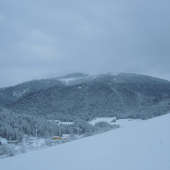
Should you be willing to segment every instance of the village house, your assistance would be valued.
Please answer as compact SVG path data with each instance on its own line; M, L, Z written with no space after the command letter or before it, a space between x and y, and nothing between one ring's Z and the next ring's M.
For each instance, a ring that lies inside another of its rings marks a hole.
M17 140L13 140L15 141L8 141L8 144L13 144L18 145L19 143L19 141Z
M70 139L70 135L68 134L63 134L59 136L53 136L53 140L66 140Z
M29 145L34 143L35 139L36 138L28 138L27 142Z

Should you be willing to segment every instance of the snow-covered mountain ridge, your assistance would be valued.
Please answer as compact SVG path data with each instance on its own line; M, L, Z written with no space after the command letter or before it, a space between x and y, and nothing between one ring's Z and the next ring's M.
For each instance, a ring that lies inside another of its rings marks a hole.
M76 73L65 76L51 79L37 80L27 82L11 87L0 90L0 106L8 109L14 112L24 114L30 114L38 116L47 116L50 120L52 115L53 119L59 118L63 121L73 121L78 118L88 121L96 117L105 117L132 118L138 118L145 119L168 113L170 110L170 82L168 81L148 76L123 73L115 75L111 73L92 76L81 73Z
M170 170L170 138L169 134L170 128L170 114L162 116L141 122L137 124L132 125L122 128L97 135L85 138L53 147L40 150L23 154L13 157L0 160L0 169L3 170L39 170L37 169L46 170L48 169L53 170L59 169L66 170L70 169L79 170L104 170L102 169L111 170L155 170Z

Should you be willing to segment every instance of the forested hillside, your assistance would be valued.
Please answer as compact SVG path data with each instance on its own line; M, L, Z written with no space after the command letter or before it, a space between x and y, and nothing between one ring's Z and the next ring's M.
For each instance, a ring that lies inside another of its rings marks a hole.
M30 82L29 87L30 91L25 93L14 99L14 91L26 89L28 86L22 86L29 83L24 83L14 87L6 88L0 91L1 101L1 105L11 110L15 113L30 115L40 116L48 118L59 119L63 121L73 121L79 118L89 121L95 117L110 116L115 116L118 118L125 118L129 117L146 119L167 113L170 109L170 82L168 81L147 76L132 74L117 74L119 75L105 74L92 77L87 75L79 74L72 74L61 78L56 78L55 80L47 79ZM70 77L72 81L67 81ZM65 79L68 83L64 83Z
M62 87L65 85L77 84L81 82L87 81L87 80L91 79L91 77L85 78L89 75L81 73L80 73L73 73L75 74L71 74L61 77L55 78L51 78L38 80L34 80L26 82L24 82L15 86L8 87L4 88L0 88L0 105L4 105L2 106L9 108L7 107L11 104L9 103L15 102L22 98L23 97L35 92L42 90L45 90L51 87L57 86L60 87L60 86Z
M28 136L35 136L35 130L38 129L38 136L44 138L48 139L48 138L52 139L53 136L58 136L63 134L78 135L83 135L87 136L105 131L116 128L120 127L116 125L111 125L106 122L99 122L94 125L94 126L90 124L86 121L79 119L75 120L72 125L57 124L54 120L50 120L50 121L44 118L38 117L32 116L34 115L19 114L13 113L7 109L1 108L0 113L0 137L5 138L10 141L15 140L17 140L21 142L25 135ZM1 151L1 147L0 150Z

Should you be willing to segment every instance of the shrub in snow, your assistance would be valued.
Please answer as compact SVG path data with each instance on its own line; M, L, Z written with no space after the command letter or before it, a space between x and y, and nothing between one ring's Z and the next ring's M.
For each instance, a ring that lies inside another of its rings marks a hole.
M92 132L86 132L84 136L87 137L92 135Z
M69 138L70 142L72 140L76 140L77 139L75 135L74 134L70 134L70 140Z
M111 125L108 123L104 121L99 121L101 122L97 122L94 126L97 134L98 133L103 132L113 129L118 128L118 126L116 125Z
M25 141L22 141L20 148L20 152L23 153L24 153L28 150L27 149Z
M14 156L15 154L14 145L2 144L4 145L0 145L0 156L4 155L9 156Z
M52 146L53 141L49 139L46 139L44 143L46 146Z
M112 127L110 124L104 121L101 121L97 123L96 122L95 127L104 128L108 128Z

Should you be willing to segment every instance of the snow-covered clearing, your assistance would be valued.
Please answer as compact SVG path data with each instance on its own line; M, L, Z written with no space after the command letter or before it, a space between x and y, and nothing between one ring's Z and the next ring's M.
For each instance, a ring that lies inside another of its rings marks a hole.
M50 122L54 121L55 122L58 124L69 125L73 124L75 122L62 122L59 120L47 120Z
M114 170L170 170L170 134L169 136L170 128L170 114L162 116L141 122L137 124L133 124L128 126L97 135L80 139L72 142L67 143L36 151L29 152L25 154L21 154L16 156L0 160L0 170L57 170L55 169L70 170Z
M67 85L70 81L74 81L80 78L64 78L60 79L56 79L64 82L66 82Z
M75 122L59 122L59 124L67 125L71 125Z
M117 121L115 117L104 117L102 118L96 118L89 122L90 124L95 125L95 123L97 123L103 121L104 121L112 125L116 124L114 125L120 125L120 127L124 127L130 125L132 125L138 123L142 121L141 119L118 119ZM114 120L116 120L116 122L111 122Z

